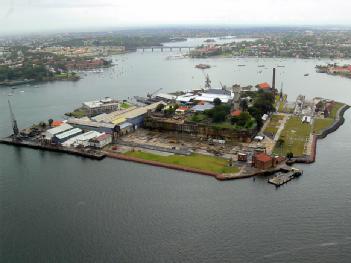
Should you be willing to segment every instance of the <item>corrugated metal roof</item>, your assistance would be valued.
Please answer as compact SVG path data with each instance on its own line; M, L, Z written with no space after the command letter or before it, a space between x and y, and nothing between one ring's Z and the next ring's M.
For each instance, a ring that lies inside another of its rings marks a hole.
M112 121L112 123L116 125L120 124L126 121L126 119L124 118L118 118Z
M68 137L82 132L82 130L78 128L74 128L74 129L61 133L57 135L56 134L56 138L60 140Z
M106 128L113 129L115 125L110 123L106 123L96 122L88 120L84 120L76 118L69 118L67 122L73 125L78 125L94 127L99 128Z
M130 126L133 126L133 124L128 122L124 122L126 123L121 123L123 124L119 125L120 129L122 129L126 128Z
M71 125L67 124L63 124L63 125L50 129L46 131L48 134L55 135L68 130L74 128Z

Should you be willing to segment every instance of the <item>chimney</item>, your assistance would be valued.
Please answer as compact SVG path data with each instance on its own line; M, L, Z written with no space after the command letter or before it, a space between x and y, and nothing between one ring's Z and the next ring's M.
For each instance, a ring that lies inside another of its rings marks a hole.
M275 78L276 68L273 68L273 74L272 85L272 89L275 90L275 80L276 76Z

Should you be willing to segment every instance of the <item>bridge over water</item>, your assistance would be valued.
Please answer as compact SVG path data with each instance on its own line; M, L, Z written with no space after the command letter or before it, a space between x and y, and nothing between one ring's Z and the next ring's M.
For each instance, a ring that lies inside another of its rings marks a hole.
M189 51L196 48L193 46L149 46L147 47L138 47L137 50L142 51L151 50L152 52L156 50L158 50L162 52L166 51L170 52L174 50L179 50L179 51L183 50L187 50Z

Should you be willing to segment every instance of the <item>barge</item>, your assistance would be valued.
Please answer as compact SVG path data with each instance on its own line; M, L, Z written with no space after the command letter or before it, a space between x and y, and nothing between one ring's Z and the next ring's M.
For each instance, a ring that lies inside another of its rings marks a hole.
M300 176L302 175L303 171L295 168L291 168L293 169L289 172L285 173L280 172L272 178L268 179L268 183L275 185L277 187L279 187Z

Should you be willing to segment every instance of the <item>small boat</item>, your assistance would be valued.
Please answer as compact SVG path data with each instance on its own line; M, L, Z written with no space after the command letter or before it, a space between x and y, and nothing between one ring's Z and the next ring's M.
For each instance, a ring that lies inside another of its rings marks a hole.
M307 73L305 74L303 75L305 76L309 76L309 74Z
M258 67L265 67L265 65L258 65Z
M8 96L13 96L14 94L13 93L9 93Z
M245 67L247 65L243 64L239 64L238 67Z
M195 68L202 69L207 69L211 67L210 65L206 64L199 64L195 66Z
M20 93L24 93L23 89L22 91L21 89Z
M281 67L282 68L286 66L282 65L279 65L276 67Z

